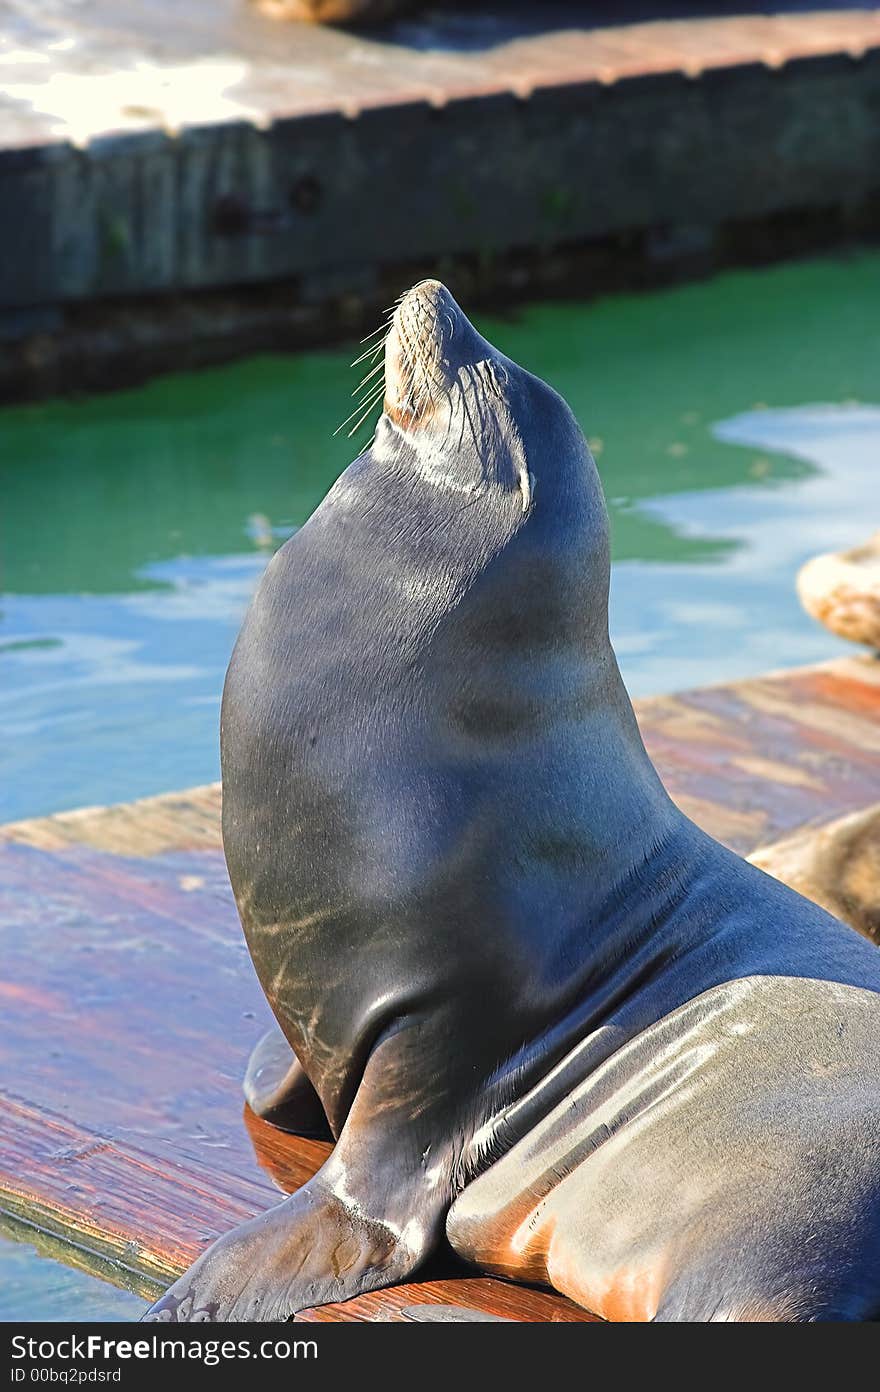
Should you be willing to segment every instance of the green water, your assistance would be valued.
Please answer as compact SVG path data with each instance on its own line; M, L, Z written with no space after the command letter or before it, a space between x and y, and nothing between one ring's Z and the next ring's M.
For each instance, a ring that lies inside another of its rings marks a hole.
M196 375L171 376L126 394L6 410L0 421L0 821L190 785L216 777L218 704L223 674L244 605L273 547L306 517L356 450L332 429L346 414L354 379L347 351L260 359ZM862 257L735 274L673 291L588 304L537 304L503 319L478 316L479 327L511 356L547 379L567 397L592 441L609 501L613 534L612 633L632 693L663 691L826 657L843 647L801 613L792 588L797 565L816 550L850 544L880 524L880 255ZM144 1303L18 1245L0 1244L0 1318L135 1317Z

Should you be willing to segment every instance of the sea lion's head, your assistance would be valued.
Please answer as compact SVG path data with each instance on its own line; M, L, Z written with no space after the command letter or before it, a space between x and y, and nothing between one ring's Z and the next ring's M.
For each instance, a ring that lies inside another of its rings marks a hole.
M439 486L464 494L503 490L515 496L521 513L530 511L537 487L581 484L596 492L595 470L583 436L568 406L550 387L506 357L475 329L446 287L434 279L415 285L397 304L385 341L384 412L377 428L377 447L402 450L422 475ZM566 469L548 468L548 461L565 461Z
M463 564L483 569L489 555L508 554L504 603L526 603L519 590L529 590L533 611L541 611L547 631L563 625L562 610L594 651L607 651L608 543L608 520L600 479L582 431L561 395L484 339L440 280L425 280L398 301L384 343L384 407L372 445L372 456L401 487L391 489L402 527L411 529L426 555L426 516L433 518L433 553L447 569L453 552L470 551ZM415 476L422 484L421 494L404 485Z

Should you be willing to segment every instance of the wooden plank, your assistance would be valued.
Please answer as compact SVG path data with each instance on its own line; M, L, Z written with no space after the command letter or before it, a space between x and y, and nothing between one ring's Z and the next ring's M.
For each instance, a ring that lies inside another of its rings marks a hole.
M328 1153L327 1144L285 1137L244 1110L241 1094L242 1063L269 1019L238 928L219 845L130 856L87 844L109 822L102 811L65 817L53 849L45 849L33 823L22 838L8 832L0 860L0 929L3 945L0 1129L0 1207L154 1282L163 1284L189 1264L206 1243L309 1179ZM567 1303L453 1271L448 1278L347 1304L335 1317L347 1320L390 1318L400 1309L423 1302L475 1304L511 1319L580 1319L583 1315ZM165 836L166 810L156 798L144 819Z
M272 23L253 5L186 0L187 23L157 26L153 7L124 0L81 6L46 0L35 28L12 11L0 14L0 45L5 51L0 196L18 215L0 225L0 306L10 310L4 330L17 338L36 332L34 314L83 300L301 278L297 301L330 301L358 290L363 273L426 258L572 243L651 227L736 222L804 208L868 208L877 191L880 15L864 9L779 16L709 16L641 23L596 24L576 4L543 6L539 25L532 14L430 14L373 35ZM401 198L400 169L418 169L419 178Z
M22 23L14 8L0 15L0 31L10 50L5 59L6 144L45 139L47 131L82 145L129 132L178 129L236 119L263 125L282 116L337 113L353 117L367 109L427 100L439 106L452 96L472 98L514 90L511 75L536 85L556 85L575 72L578 80L598 80L608 85L645 74L684 73L693 78L712 68L762 64L774 69L808 55L846 54L855 59L880 46L880 17L874 10L803 4L798 15L696 15L668 19L660 6L646 23L643 6L617 5L612 19L589 14L574 0L550 0L539 16L512 6L450 13L435 5L415 23L411 17L367 33L273 22L258 10L216 0L185 0L188 24L157 27L150 7L127 0L96 0L84 16L66 0L43 0L40 27ZM88 82L91 101L82 100Z
M636 703L645 743L671 795L699 825L743 855L809 822L842 815L876 801L880 784L880 659L861 656Z
M0 1208L83 1249L149 1290L177 1275L211 1239L303 1183L324 1160L327 1145L284 1136L246 1112L241 1097L243 1062L270 1018L242 940L225 873L219 834L219 787L212 786L111 808L86 809L0 828L0 1001L4 1022L0 1046ZM857 658L638 704L643 733L670 791L698 822L743 853L806 822L844 814L876 800L880 781L880 662ZM418 1304L462 1305L514 1320L586 1320L585 1313L557 1297L477 1276L449 1263L426 1272L423 1280L306 1315L317 1320L397 1319Z

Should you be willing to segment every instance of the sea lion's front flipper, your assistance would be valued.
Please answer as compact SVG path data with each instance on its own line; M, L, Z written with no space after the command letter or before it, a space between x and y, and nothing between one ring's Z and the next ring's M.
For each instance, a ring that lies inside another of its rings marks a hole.
M397 1028L374 1048L335 1149L312 1181L277 1206L241 1225L214 1243L147 1313L145 1319L167 1321L284 1321L312 1306L339 1301L405 1280L435 1248L441 1238L449 1190L444 1180L452 1166L451 1148L446 1172L436 1137L449 1131L423 1102L406 1090L404 1080L412 1076L412 1050L419 1047L420 1032L417 1026ZM437 1170L425 1162L437 1155ZM448 1036L440 1030L437 1048Z
M251 1054L244 1079L244 1093L249 1106L256 1115L283 1130L307 1137L331 1139L332 1135L320 1100L312 1084L280 1029L276 1027L261 1038Z

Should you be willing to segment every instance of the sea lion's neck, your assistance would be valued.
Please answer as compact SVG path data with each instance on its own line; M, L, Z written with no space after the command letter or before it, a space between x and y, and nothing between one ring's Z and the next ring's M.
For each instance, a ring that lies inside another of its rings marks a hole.
M622 798L631 816L629 840L624 848L620 840L622 825L613 810L596 808L596 864L580 922L578 966L571 970L558 1014L499 1069L483 1091L481 1113L463 1159L461 1177L465 1182L527 1133L542 1116L631 1037L680 1003L675 995L678 962L696 952L712 954L702 929L703 893L694 892L704 875L706 859L719 849L668 800L635 730L639 749L629 743L628 754L643 765L637 798L622 784ZM606 877L601 867L617 862L618 872ZM571 940L566 949L570 959L575 948Z
M609 926L623 911L629 918L622 928L627 937L622 953L627 956L635 939L650 932L648 905L645 924L640 923L639 904L626 887L634 880L639 884L651 866L658 875L667 848L673 848L674 863L684 872L687 822L666 791L648 755L610 644L599 635L591 635L591 651L580 656L568 682L560 679L556 689L545 697L544 715L553 732L553 752L540 751L545 766L552 770L552 794L544 800L532 794L529 811L533 826L547 840L556 828L560 845L569 851L571 873L580 890L573 895L573 883L566 888L569 902L577 905L579 935L586 929L590 952L615 952ZM565 879L566 867L564 853L557 868L561 880ZM591 959L591 975L600 970L599 962ZM570 728L565 722L574 713L576 720Z

